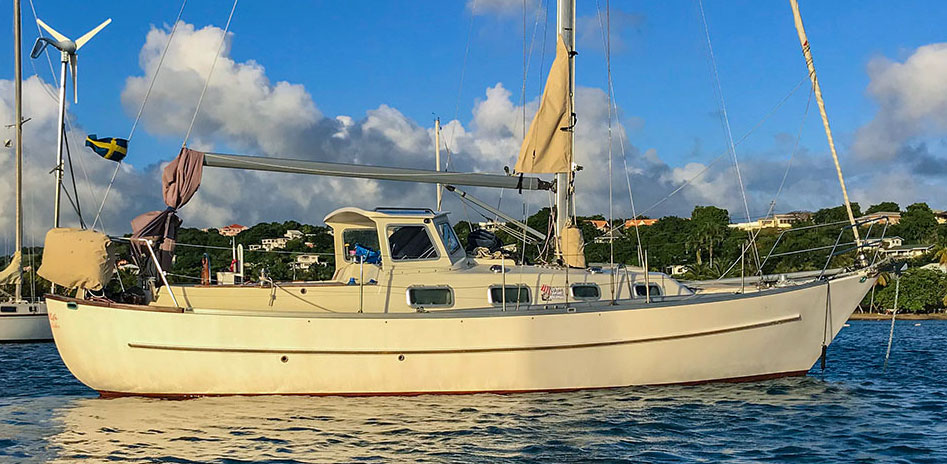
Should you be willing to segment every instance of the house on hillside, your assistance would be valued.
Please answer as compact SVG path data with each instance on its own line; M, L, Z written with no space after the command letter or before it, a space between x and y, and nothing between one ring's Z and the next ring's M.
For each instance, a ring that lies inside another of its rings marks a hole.
M855 220L861 223L873 221L884 222L882 218L887 218L888 223L891 225L896 225L900 222L901 216L901 212L876 212L871 214L863 215Z
M289 240L294 240L303 238L306 235L301 232L302 231L296 230L287 230L283 236Z
M285 247L289 239L285 237L280 237L278 238L272 238L262 239L261 243L263 248L267 251L286 248Z
M755 221L730 224L729 228L736 228L742 230L779 229L788 229L797 223L807 221L811 219L811 213L800 211L781 214L775 214Z
M241 232L248 229L248 227L236 223L230 225L219 228L218 231L219 235L229 237L235 236Z
M905 245L903 239L897 236L883 238L880 242L876 241L869 247L878 251L881 255L896 259L906 259L921 256L933 249L934 245L924 245L920 244L912 245Z
M301 254L296 256L294 265L296 269L307 270L313 265L323 265L327 264L321 261L319 255L313 254Z
M936 211L936 210L932 212L934 212L935 218L937 220L938 224L943 224L947 223L947 211Z
M647 218L645 219L629 219L624 222L623 227L625 229L629 229L633 227L641 227L654 225L659 219L651 219Z

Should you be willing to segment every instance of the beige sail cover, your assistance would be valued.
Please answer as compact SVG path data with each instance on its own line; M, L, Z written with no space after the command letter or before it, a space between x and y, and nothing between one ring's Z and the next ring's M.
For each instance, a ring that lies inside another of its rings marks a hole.
M586 261L584 253L584 239L580 228L574 225L568 225L562 232L561 240L562 244L562 254L564 263L569 267L582 268L586 268Z
M19 270L21 263L21 253L18 249L14 254L10 263L7 267L0 272L0 284L15 284L19 282L21 277Z
M557 41L557 50L556 57L551 66L539 108L523 141L518 160L515 166L515 171L521 173L561 173L570 171L572 162L572 149L571 132L560 129L571 126L571 113L569 87L569 53L560 34Z
M68 288L82 288L92 290L98 290L104 287L110 279L115 268L114 255L109 249L111 242L107 236L95 231L70 228L53 228L46 234L42 264L37 272L42 277L58 285Z

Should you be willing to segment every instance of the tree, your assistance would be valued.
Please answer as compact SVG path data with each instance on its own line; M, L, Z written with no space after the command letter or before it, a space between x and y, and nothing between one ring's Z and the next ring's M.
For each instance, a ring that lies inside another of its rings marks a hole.
M938 224L932 210L926 203L915 203L908 206L902 215L898 228L902 237L909 242L932 243L937 241Z
M870 206L865 213L870 214L878 212L900 212L900 208L898 204L894 202L887 201L881 203Z
M696 236L697 253L697 257L699 264L701 262L700 255L702 249L707 249L709 254L710 263L713 264L713 254L714 246L722 242L728 234L729 214L727 210L711 206L696 206L693 211L691 217L693 224L693 230Z
M917 268L911 268L904 272L900 278L900 289L898 289L898 310L912 312L930 312L944 307L944 300L947 296L947 273L936 270ZM876 304L885 309L894 309L894 298L897 284L892 282L882 289L876 292L875 300Z
M812 219L815 224L820 224L845 221L849 220L846 206L842 205L836 207L820 209L812 215ZM862 215L861 213L860 206L856 201L851 204L853 214L856 218Z

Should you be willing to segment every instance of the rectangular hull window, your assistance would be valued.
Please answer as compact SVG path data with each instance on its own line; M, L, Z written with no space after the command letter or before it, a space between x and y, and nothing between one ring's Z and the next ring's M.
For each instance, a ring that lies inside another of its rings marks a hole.
M419 308L442 307L449 307L453 305L453 295L452 290L448 287L414 287L407 290L408 304L413 307Z
M530 304L530 294L529 289L526 285L514 286L509 285L505 287L497 286L490 287L490 302L495 305L502 305L504 301L504 292L506 304Z
M572 295L575 299L582 300L598 300L601 296L600 288L594 284L574 284L572 287Z
M644 297L648 294L648 290L650 290L650 296L659 296L662 294L660 285L654 284L650 284L646 290L645 284L635 284L635 290L636 296L640 297Z

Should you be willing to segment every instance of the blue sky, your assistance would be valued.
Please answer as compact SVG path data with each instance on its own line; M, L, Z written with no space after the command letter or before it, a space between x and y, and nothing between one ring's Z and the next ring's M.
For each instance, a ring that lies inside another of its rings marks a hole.
M302 84L323 116L349 115L357 121L382 104L395 109L422 128L429 126L435 113L445 121L456 118L469 130L475 105L485 99L485 90L501 82L518 106L523 82L523 11L488 7L512 2L481 0L478 15L467 1L365 2L240 2L233 20L230 58L239 63L254 61L264 67L268 80ZM651 149L671 168L691 162L707 163L725 148L706 44L696 1L679 0L662 2L612 2L613 28L612 67L617 103L621 108L630 143L643 153ZM866 92L871 80L866 68L873 58L903 62L921 46L944 42L947 7L941 0L892 3L888 1L830 2L800 1L829 113L845 169L858 162L849 153L857 130L875 119L879 103ZM734 136L741 136L807 75L787 1L708 1L704 5ZM120 98L128 77L143 75L138 58L149 29L169 27L181 5L176 2L124 2L84 1L78 9L73 2L34 0L38 15L65 35L76 37L110 16L114 21L80 53L80 103L69 110L84 131L125 137L135 116ZM807 99L806 83L738 151L742 159L784 163L788 156L784 134L796 134ZM605 89L605 63L599 31L580 29L596 23L597 6L605 2L579 2L578 85ZM528 35L537 30L526 87L526 102L534 101L541 89L540 72L549 66L554 48L554 7L547 22L531 8L527 22ZM144 126L134 139L129 160L139 168L173 157L182 138ZM181 19L197 27L225 25L231 2L191 0ZM831 169L821 125L813 104L799 145L826 169ZM29 2L24 2L24 53L28 53L36 33ZM23 63L27 77L37 70L44 81L51 80L47 63L44 59ZM943 156L943 134L936 130L923 133L936 158ZM886 165L852 168L852 182L869 180ZM0 47L0 63L12 63L11 46ZM0 10L0 24L10 24L10 2ZM785 208L819 206L816 199L787 204ZM0 66L0 79L12 79L12 66ZM241 148L217 138L217 147ZM837 204L839 197L827 197L821 205ZM469 29L469 51L463 67Z

